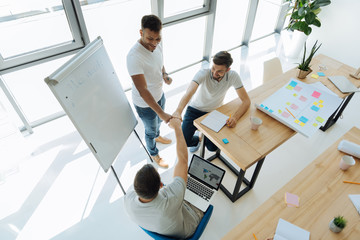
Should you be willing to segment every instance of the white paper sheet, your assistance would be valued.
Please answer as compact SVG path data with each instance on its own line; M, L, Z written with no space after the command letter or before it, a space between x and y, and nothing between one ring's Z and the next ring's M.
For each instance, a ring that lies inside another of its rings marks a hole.
M222 127L226 124L227 119L230 117L216 110L214 110L205 118L201 121L201 125L202 124L216 132L219 132Z

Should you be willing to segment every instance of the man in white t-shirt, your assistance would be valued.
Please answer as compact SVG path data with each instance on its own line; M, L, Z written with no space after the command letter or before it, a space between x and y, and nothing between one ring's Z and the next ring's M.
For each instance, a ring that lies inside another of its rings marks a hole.
M227 91L232 85L241 101L241 103L228 120L226 125L229 127L235 127L236 123L240 118L248 109L250 105L250 100L238 73L229 69L233 61L229 52L224 51L220 51L213 57L213 64L211 69L200 69L191 82L185 94L182 98L173 116L181 119L181 115L185 107L189 102L183 121L182 128L187 145L190 149L190 152L194 152L198 150L200 145L199 136L195 134L196 128L193 124L194 120L209 112L210 112L223 105L223 101ZM209 151L216 151L217 148L209 139L205 138L205 145ZM195 93L196 94L192 100L192 98Z
M132 97L135 108L144 125L145 131L145 139L147 148L154 161L162 168L168 168L168 164L159 156L159 151L156 146L156 142L167 144L171 143L170 139L160 136L160 124L162 120L168 123L171 117L168 113L164 112L165 104L165 97L162 89L163 81L167 84L171 84L172 80L166 72L163 63L163 55L161 43L161 34L162 24L160 19L154 15L145 15L141 21L140 38L127 54L127 68L133 82L132 87Z
M169 126L174 129L176 138L177 163L174 168L174 178L172 182L165 186L162 183L159 174L151 164L144 165L137 173L134 180L134 190L129 191L124 198L124 202L125 208L128 214L133 221L140 226L148 230L164 235L183 239L192 235L195 231L203 216L203 213L193 205L184 200L185 191L187 181L188 155L184 138L181 127L181 120L177 118L172 118L169 122Z

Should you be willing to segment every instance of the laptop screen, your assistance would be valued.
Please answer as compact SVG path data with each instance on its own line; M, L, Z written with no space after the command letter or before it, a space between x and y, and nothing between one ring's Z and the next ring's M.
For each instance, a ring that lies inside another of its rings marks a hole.
M206 185L213 188L218 189L225 173L225 170L222 169L213 164L206 160L194 154L191 161L188 171L189 174Z

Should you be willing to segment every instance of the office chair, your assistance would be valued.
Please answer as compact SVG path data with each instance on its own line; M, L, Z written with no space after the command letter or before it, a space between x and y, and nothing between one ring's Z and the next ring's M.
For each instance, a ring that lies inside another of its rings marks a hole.
M203 232L212 214L213 210L213 205L210 205L204 214L203 218L202 219L199 224L194 233L191 237L190 237L185 240L195 240L199 239ZM146 233L154 239L157 240L176 240L176 238L172 238L158 233L147 230L141 227Z
M283 72L282 68L281 63L278 57L274 57L274 58L268 60L264 62L263 67L263 83L264 83L282 74Z

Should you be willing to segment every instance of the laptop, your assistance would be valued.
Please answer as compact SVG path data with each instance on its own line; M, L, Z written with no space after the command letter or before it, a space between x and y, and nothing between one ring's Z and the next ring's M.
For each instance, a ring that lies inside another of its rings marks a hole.
M199 209L204 212L206 211L211 202L219 188L223 178L225 174L225 170L194 154L190 163L188 170L188 176L187 187L184 199L186 200Z
M348 93L360 91L357 87L344 76L329 76L328 79L343 93Z

